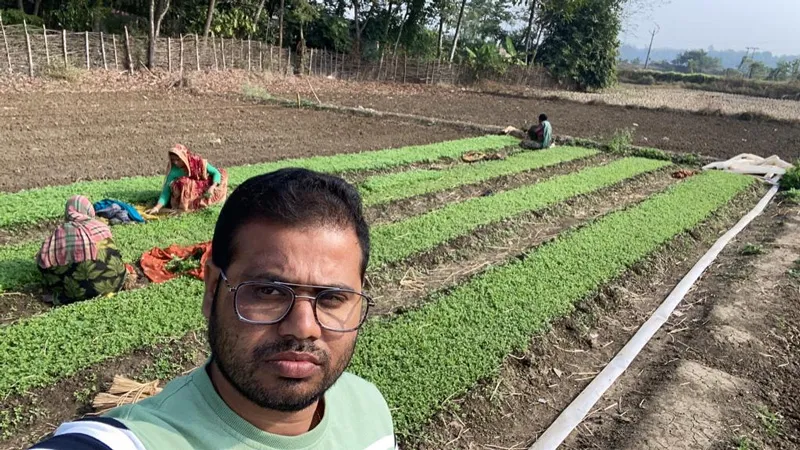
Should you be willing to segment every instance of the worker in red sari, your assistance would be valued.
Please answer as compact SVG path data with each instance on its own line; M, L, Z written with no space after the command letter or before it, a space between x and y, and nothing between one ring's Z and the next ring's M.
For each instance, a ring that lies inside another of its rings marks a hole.
M173 209L183 211L192 211L204 208L214 204L221 203L227 197L227 172L223 169L218 169L211 165L207 160L192 152L185 145L177 144L169 152L169 163L166 177L161 194L156 205L146 213L150 214L157 214L163 207L168 206Z

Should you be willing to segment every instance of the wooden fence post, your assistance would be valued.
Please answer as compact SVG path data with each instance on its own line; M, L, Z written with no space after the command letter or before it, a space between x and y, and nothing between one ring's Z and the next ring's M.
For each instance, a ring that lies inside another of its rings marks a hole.
M247 43L247 59L248 71L252 71L251 56L251 40L250 36L248 36Z
M230 65L232 69L236 69L235 58L235 49L236 45L235 42L235 38L232 38L231 41L230 47L231 51L230 60Z
M2 14L0 14L0 31L2 32L2 36L4 41L4 45L6 53L7 60L8 66L8 72L11 73L12 71L11 60L8 43L6 36L5 29L2 20Z
M231 46L231 64L232 68L236 68L235 59L235 54L236 50L235 39L231 40L234 42ZM240 50L240 62L242 59L242 54Z
M133 63L130 42L130 38L127 26L125 26L124 29L125 33L126 55L126 59L130 75L134 75L134 65Z
M271 73L272 72L273 66L273 47L270 43L269 54L269 62L268 69Z
M100 31L101 50L103 62L104 70L108 71L107 59L106 50L104 42L104 33Z
M214 62L214 66L216 71L220 70L219 69L218 56L217 57L216 42L215 35L212 31L212 43Z
M32 77L34 76L34 71L32 53L30 38L27 27L26 20L23 20L23 23L26 41L27 51L28 56L29 76Z
M292 70L291 55L292 53L290 49L287 52L287 70L286 74L287 76L291 75Z
M167 37L167 43L168 63L168 73L172 73L173 68L172 61L171 41L171 37Z
M91 69L90 59L89 40L89 34L87 30L85 33L85 46L86 66L87 70Z
M63 51L64 67L67 68L69 64L68 61L68 54L67 45L66 34L66 30L62 30L62 45Z
M196 70L200 72L200 65L199 46L199 38L196 32L195 34L195 44L196 66Z
M50 66L51 62L50 57L49 46L47 36L47 30L45 25L43 25L43 35L45 47L46 55L46 62L48 67Z
M180 35L180 43L179 47L180 59L180 76L182 80L184 76L184 46L183 35Z
M112 43L114 52L115 70L119 70L118 56L117 49L116 35L112 35Z
M313 47L310 51L309 61L308 70L308 74L309 76L313 75L313 62L314 50Z
M403 64L404 62L403 77L403 81L402 81L405 85L407 78L407 53L404 53Z
M221 37L221 51L223 67L223 70L227 70L226 60L225 56L225 52L224 41L225 43L224 37Z

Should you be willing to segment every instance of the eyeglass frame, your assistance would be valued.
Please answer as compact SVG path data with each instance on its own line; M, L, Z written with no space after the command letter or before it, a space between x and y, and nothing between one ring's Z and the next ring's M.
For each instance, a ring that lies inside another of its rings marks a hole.
M366 321L370 308L376 306L374 299L369 295L365 293L353 290L327 286L307 285L274 281L245 281L239 283L233 287L224 272L220 269L220 278L225 281L227 291L233 294L233 305L238 319L243 322L256 325L275 325L280 323L287 317L294 307L298 298L310 299L316 323L323 329L334 332L351 332L359 330ZM263 284L273 284L287 288L292 295L292 299L286 311L277 319L273 321L254 321L243 317L239 311L237 297L239 289L244 286L251 285L261 285ZM362 318L357 327L343 330L329 328L320 322L317 312L317 300L322 294L330 292L341 292L357 294L367 300L367 306ZM292 287L297 287L317 289L321 290L316 296L298 295Z

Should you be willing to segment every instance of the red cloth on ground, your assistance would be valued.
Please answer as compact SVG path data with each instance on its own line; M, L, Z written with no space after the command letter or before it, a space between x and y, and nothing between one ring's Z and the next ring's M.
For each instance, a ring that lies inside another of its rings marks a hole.
M203 250L203 255L201 259L199 268L190 270L187 273L201 280L203 280L205 266L211 253L211 242L197 244L188 246L171 245L165 249L155 248L149 250L142 255L140 264L145 275L151 282L160 283L173 279L180 275L171 272L166 269L166 265L175 257L183 259L188 257L196 251Z

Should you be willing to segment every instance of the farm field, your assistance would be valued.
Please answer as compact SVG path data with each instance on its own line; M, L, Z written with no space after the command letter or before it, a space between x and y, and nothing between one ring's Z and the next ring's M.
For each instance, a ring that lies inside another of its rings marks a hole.
M367 118L332 115L310 110L287 110L282 108L249 104L225 95L192 95L184 91L152 91L119 93L88 93L4 94L0 107L0 152L3 156L3 164L0 168L0 191L15 191L26 188L71 183L79 180L112 179L128 176L161 174L165 169L167 161L166 152L176 143L182 143L205 157L213 164L223 167L294 157L343 153L433 142L464 136L451 129ZM53 158L58 158L61 168L53 171Z
M132 291L54 309L44 303L40 275L33 259L42 238L62 213L64 199L76 193L152 206L162 181L168 147L180 141L229 172L231 189L252 175L292 165L340 175L359 188L371 226L372 254L366 288L378 302L361 335L350 370L376 384L389 401L402 448L526 448L620 348L694 262L766 192L766 186L746 176L706 171L682 180L670 176L684 166L668 161L615 155L581 147L562 146L540 151L524 151L506 136L477 136L449 127L243 102L239 95L205 95L180 90L167 92L10 94L0 109L1 150L7 158L0 187L0 449L23 448L50 432L57 423L89 413L92 397L108 387L114 375L164 382L204 363L208 355L201 306L202 282L184 277L156 285L141 278ZM658 411L640 407L649 402L664 410L677 392L699 363L764 388L729 388L717 407L735 411L730 420L703 427L710 448L724 448L742 436L783 449L798 441L796 408L780 398L797 398L799 366L792 355L799 345L796 278L790 277L800 248L794 239L799 207L775 203L721 257L666 328L596 412L568 439L565 448L633 448L644 439L662 442L648 430L666 428ZM671 139L643 144L722 157L745 152L791 156L800 141L795 125L571 103L419 88L394 90L374 85L348 96L341 88L353 85L316 80L322 101L499 125L518 123L546 106L559 133L600 138L634 121L639 124L637 137L668 130ZM146 224L112 228L125 261L136 265L142 253L153 247L209 241L219 207L195 213L169 216ZM739 293L741 286L761 285L785 303L772 303L763 313ZM772 436L741 398L782 417L780 434ZM466 163L461 155L473 151L504 154L503 159ZM721 307L729 299L755 319L747 322ZM741 126L760 138L748 149L739 148ZM749 245L764 249L756 258L741 255ZM752 346L737 340L744 330L756 339ZM274 91L289 97L298 91L283 87ZM768 269L772 257L778 257L781 269ZM695 399L709 398L709 392L693 391ZM725 362L747 359L746 368ZM776 328L768 321L775 315L782 317ZM692 394L681 398L691 408ZM682 442L662 441L677 449Z
M511 137L485 136L391 149L326 155L228 167L232 186L255 174L291 165L340 174L360 188L372 225L373 256L368 287L380 306L363 331L351 370L377 384L389 401L401 443L410 448L430 446L442 432L436 422L452 402L463 402L484 383L494 383L507 356L527 351L532 336L542 335L552 323L573 315L576 306L654 255L669 253L672 244L711 223L730 224L739 210L749 208L764 189L748 177L717 172L704 173L679 181L669 175L680 167L666 161L615 156L577 147L560 147L538 152L520 151ZM51 310L41 304L40 279L32 258L40 241L30 229L57 218L63 197L80 191L95 198L110 195L132 202L151 203L160 180L157 176L118 180L101 180L0 194L6 242L0 246L0 377L0 446L17 449L48 433L53 424L85 413L90 399L118 373L141 380L168 379L202 363L205 357L204 324L199 308L203 283L185 277L161 284L140 283L135 290ZM133 263L149 247L202 242L210 239L218 208L172 217L147 224L115 228L115 239L126 260ZM460 161L462 153L474 151L506 151L507 159L468 164Z
M314 81L314 89L323 102L349 106L416 114L425 116L502 126L532 124L540 112L546 112L554 127L554 133L606 141L619 129L635 128L634 144L678 152L695 153L725 159L743 153L752 153L764 156L775 154L790 162L800 157L800 123L756 120L746 121L724 116L704 116L696 114L657 110L660 105L642 105L638 107L626 107L613 104L622 102L609 101L607 105L586 103L586 98L567 99L580 94L555 92L542 95L562 96L566 99L539 98L515 94L461 91L457 88L413 85L359 84L320 79ZM271 80L259 85L271 93L291 98L298 92L306 98L313 99L313 93L303 84ZM728 98L727 103L748 105L749 98L739 103ZM679 103L667 105L675 109L683 109ZM698 100L699 109L705 108L708 102L702 103ZM769 102L781 102L778 100L758 99ZM642 103L634 99L633 104ZM712 104L711 109L719 109Z

